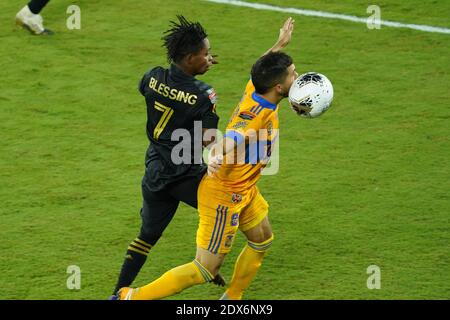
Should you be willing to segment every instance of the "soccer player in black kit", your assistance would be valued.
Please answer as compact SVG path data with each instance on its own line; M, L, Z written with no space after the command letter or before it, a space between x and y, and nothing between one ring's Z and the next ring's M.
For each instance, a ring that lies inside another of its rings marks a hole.
M150 141L145 160L146 169L142 182L143 205L141 211L142 224L138 237L129 244L112 300L120 288L129 286L134 280L145 262L150 249L154 246L173 217L181 201L197 209L197 193L198 185L206 171L206 167L200 157L192 152L187 163L174 164L171 157L174 146L180 142L171 140L173 130L184 129L190 132L190 136L194 138L194 121L201 121L203 132L208 129L217 129L219 119L215 112L216 94L211 87L194 77L206 73L212 65L217 63L210 51L210 45L205 31L199 22L189 22L182 16L177 16L179 21L171 23L171 28L165 32L163 39L170 65L169 69L155 67L145 74L139 84L139 91L145 98L147 106L147 136ZM223 286L223 278L218 276L212 282ZM213 141L204 141L200 133L200 143L205 146ZM193 152L195 140L191 139Z

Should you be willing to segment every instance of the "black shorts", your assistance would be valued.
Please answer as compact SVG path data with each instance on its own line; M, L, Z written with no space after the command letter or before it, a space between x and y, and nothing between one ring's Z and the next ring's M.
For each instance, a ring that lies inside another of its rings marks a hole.
M197 192L199 184L204 174L200 174L197 176L190 176L176 182L168 185L161 191L151 191L145 182L145 177L144 175L142 186L143 204L141 212L142 223L139 238L153 246L157 242L172 219L178 207L180 200L193 208L197 208Z

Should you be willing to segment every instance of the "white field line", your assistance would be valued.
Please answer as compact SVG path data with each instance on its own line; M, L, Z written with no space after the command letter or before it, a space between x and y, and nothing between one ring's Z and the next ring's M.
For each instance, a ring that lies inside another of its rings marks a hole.
M236 0L203 0L205 1L231 5L251 8L261 10L275 11L294 14L307 16L322 17L322 18L337 19L362 23L366 24L368 19L350 15L339 14L327 12L294 8L285 7L256 3L252 3ZM391 21L381 20L379 25L398 28L407 28L426 32L450 34L450 29L446 28L423 25L407 24Z

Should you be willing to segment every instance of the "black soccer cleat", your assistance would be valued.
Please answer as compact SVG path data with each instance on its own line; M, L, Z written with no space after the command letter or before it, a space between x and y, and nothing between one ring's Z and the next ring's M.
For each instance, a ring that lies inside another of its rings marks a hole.
M224 287L226 284L225 280L219 272L210 282L211 282L216 285L219 286L220 286Z

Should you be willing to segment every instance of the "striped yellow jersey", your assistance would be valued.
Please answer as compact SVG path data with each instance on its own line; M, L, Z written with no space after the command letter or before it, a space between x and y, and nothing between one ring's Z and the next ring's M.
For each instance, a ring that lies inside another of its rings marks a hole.
M270 159L272 148L278 136L279 121L278 116L278 106L266 100L255 92L255 88L251 80L247 84L244 95L232 116L226 128L225 138L233 139L237 144L234 154L229 154L224 158L223 163L216 176L217 182L236 191L248 189L255 185L261 174L261 170L266 166Z

